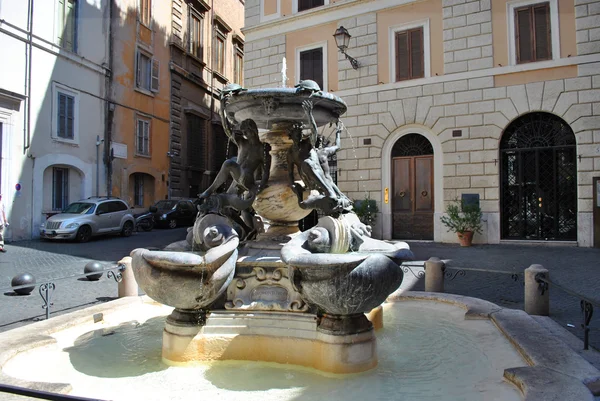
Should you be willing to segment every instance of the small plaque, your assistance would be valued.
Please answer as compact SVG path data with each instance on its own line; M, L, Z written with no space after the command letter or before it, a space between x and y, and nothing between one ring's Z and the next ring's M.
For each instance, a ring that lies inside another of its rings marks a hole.
M252 301L281 302L287 301L288 297L288 292L285 288L278 286L263 285L257 287L252 290L251 297Z
M475 205L479 207L479 194L462 194L461 200L463 206L474 205Z
M127 157L127 146L126 144L111 142L111 147L113 154L114 158L121 158L126 159Z

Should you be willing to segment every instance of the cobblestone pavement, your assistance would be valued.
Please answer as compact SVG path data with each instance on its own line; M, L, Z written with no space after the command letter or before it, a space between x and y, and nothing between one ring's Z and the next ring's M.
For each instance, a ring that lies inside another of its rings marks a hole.
M520 273L533 264L540 264L549 270L550 279L558 284L595 301L600 305L600 249L562 246L506 244L494 245L475 245L471 247L462 247L458 245L423 242L409 242L417 260L426 260L432 257L448 260L449 272L455 273L458 268L471 268ZM466 271L464 276L457 275L452 281L446 279L445 292L481 298L508 308L523 309L524 287L522 276L515 283L509 274ZM555 287L550 286L550 317L579 338L583 338L583 331L580 326L583 320L579 299ZM596 307L591 323L590 344L595 348L600 350L600 308ZM421 282L413 289L424 290Z
M137 247L161 247L185 237L186 229L180 228L173 230L154 230L148 233L140 232L128 238L114 237L97 238L85 244L41 241L36 240L11 243L6 246L8 252L0 255L0 299L0 332L46 317L42 307L43 301L36 290L29 296L17 296L9 290L11 278L17 274L27 272L35 276L38 283L51 279L81 274L86 263L93 260L100 261L108 267ZM426 242L409 242L417 260L426 260L432 256L450 260L447 265L451 268L472 268L520 273L532 264L540 264L549 269L551 280L600 302L600 249L557 246L508 244L492 245L476 245L465 249L457 245ZM466 271L465 275L445 282L445 292L482 298L505 307L523 309L523 282L521 277L516 283L509 274ZM97 282L73 278L55 281L56 287L53 298L52 315L57 315L97 303L112 300L117 296L117 284L104 276ZM551 317L564 327L581 338L583 332L580 327L582 320L579 299L554 288L550 288L551 306ZM596 315L592 320L591 345L600 350L600 308L596 308ZM422 290L424 285L421 281L414 289Z
M85 278L77 278L59 279L65 277L82 274L85 265L91 261L99 261L106 267L113 267L123 256L128 256L131 250L140 247L162 247L172 242L185 239L187 228L179 228L171 230L163 230L157 229L150 232L138 232L127 238L117 236L97 237L86 243L62 242L34 240L13 242L6 245L7 253L0 254L0 332L45 318L45 311L42 307L43 303L37 288L29 295L19 296L9 289L13 276L23 273L31 273L39 284L51 280L55 283L56 288L52 295L53 305L51 309L52 316L65 313L101 302L109 301L117 297L117 283L112 279L107 279L106 274L98 281L90 281Z

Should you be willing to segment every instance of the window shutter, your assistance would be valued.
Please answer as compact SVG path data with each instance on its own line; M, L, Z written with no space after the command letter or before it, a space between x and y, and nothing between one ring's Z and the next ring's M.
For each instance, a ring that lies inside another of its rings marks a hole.
M66 125L65 138L74 139L74 122L75 118L74 113L74 98L70 96L64 96L66 100Z
M143 133L144 129L142 120L138 120L137 125L136 140L137 138L137 153L139 154L143 154Z
M418 29L412 30L410 32L410 47L411 70L410 78L419 78L424 77L424 60L423 37L423 27Z
M76 25L76 0L63 0L66 1L65 14L65 19L63 37L63 47L69 50L74 51Z
M317 82L321 89L323 89L323 71L324 67L323 62L323 48L316 48L318 49L308 50L300 53L300 80L304 80L308 79Z
M150 123L148 122L144 122L144 153L145 155L149 155L149 127Z
M323 50L324 49L320 48L313 51L313 80L318 84L321 89L324 89L323 76L323 67L324 69L323 60Z
M155 59L152 59L151 83L151 90L154 92L158 92L159 88L159 61Z
M408 32L401 32L396 34L396 81L404 80L409 78L409 61L408 36Z
M520 63L533 61L532 24L531 19L532 21L531 8L529 7L515 10L516 40L517 62Z
M533 8L534 25L535 45L535 60L547 60L552 58L551 45L550 18L550 11L548 2L534 7Z
M141 87L141 67L142 69L141 62L141 54L138 50L136 57L136 79L135 77L136 83L136 87Z
M58 24L57 41L58 45L62 47L63 45L63 37L66 23L65 22L65 3L64 5L65 0L58 0Z
M60 137L66 137L66 107L67 109L66 101L66 97L63 93L58 93L58 126L57 124L58 129L57 136Z

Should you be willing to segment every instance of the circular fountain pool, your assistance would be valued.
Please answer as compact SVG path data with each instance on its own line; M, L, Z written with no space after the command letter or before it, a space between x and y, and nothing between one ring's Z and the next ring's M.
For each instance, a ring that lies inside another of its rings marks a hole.
M192 396L206 399L287 400L295 399L312 400L353 400L376 399L412 400L521 400L521 392L502 378L504 369L527 365L516 350L489 320L464 320L465 310L455 306L431 301L403 301L384 304L384 328L376 332L379 362L375 369L364 373L349 375L333 375L310 369L287 365L240 361L197 363L192 366L168 366L161 361L161 343L165 317L172 309L153 303L139 303L105 315L104 321L79 325L53 333L57 343L31 349L10 359L2 368L4 374L27 381L71 383L73 395L116 400L187 400Z

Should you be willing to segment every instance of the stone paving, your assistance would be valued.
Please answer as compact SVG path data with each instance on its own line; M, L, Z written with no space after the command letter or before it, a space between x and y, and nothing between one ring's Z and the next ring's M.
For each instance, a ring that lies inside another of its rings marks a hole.
M37 288L28 296L18 296L9 289L12 277L25 272L34 275L38 284L52 279L57 287L52 296L54 304L51 310L53 316L65 313L101 302L109 301L117 297L117 283L104 275L100 281L90 281L84 278L57 279L83 273L84 266L91 261L99 261L106 267L113 267L123 256L128 256L131 250L140 247L162 247L172 242L185 239L187 228L179 228L172 230L157 230L135 233L130 237L110 236L93 238L89 243L61 242L34 240L14 242L6 245L7 253L0 254L0 332L45 318L45 311L42 307L43 303Z
M9 290L11 278L16 274L28 272L34 275L38 282L83 273L83 268L88 261L97 260L109 267L136 247L160 247L185 237L186 229L180 228L173 230L155 230L149 233L139 232L128 238L114 237L96 238L85 244L32 240L7 244L8 253L0 254L0 296L0 333L45 317L45 312L42 308L43 302L36 289L30 296L17 296ZM449 260L448 266L491 270L520 273L532 264L540 264L549 269L551 279L600 303L600 249L541 245L504 244L496 245L476 245L469 248L462 248L458 245L427 242L409 242L417 260L425 260L433 256ZM515 283L508 274L466 271L465 276L457 276L454 280L445 282L446 292L481 298L509 308L523 309L523 283L522 278ZM56 287L53 298L52 315L57 315L94 304L111 300L117 296L117 284L104 276L100 281L92 282L80 277L55 281ZM580 327L582 320L579 299L551 287L551 317L562 326L581 338L583 333ZM592 318L591 345L600 350L600 308L596 308L596 316ZM422 281L416 285L415 290L423 290Z
M525 245L521 244L477 245L465 248L456 245L426 242L409 242L417 260L425 260L433 256L443 259L450 259L447 266L457 268L461 267L519 273L533 264L540 264L549 270L550 279L558 284L593 300L600 306L600 249L563 246L552 246L548 244ZM512 280L510 274L467 271L464 276L457 276L454 280L445 282L445 292L481 298L505 307L523 309L524 287L522 277L516 282ZM580 326L583 321L579 299L556 288L550 287L550 317L573 334L583 339L583 331ZM600 350L600 308L596 307L591 323L590 344ZM424 289L421 281L414 289L419 290Z

